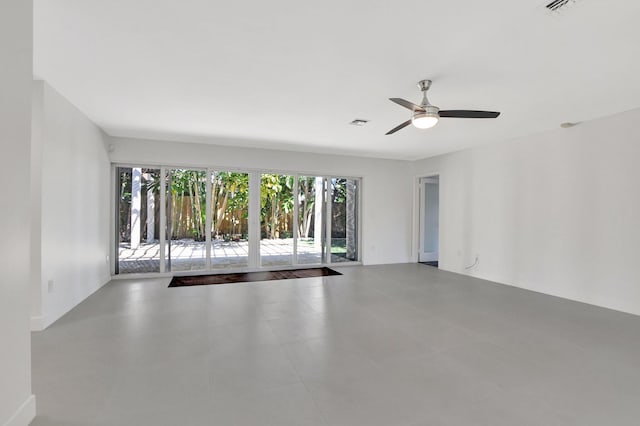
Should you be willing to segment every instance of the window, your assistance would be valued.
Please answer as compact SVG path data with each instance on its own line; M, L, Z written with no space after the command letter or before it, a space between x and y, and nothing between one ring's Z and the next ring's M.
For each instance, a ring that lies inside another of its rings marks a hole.
M298 265L316 265L359 261L359 179L350 177L248 172L229 170L163 167L155 168L116 166L116 274L224 270L240 270Z

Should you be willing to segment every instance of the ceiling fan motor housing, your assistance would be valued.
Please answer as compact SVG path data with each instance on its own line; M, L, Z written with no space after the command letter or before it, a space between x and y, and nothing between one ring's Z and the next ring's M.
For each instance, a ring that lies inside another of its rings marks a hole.
M429 104L423 106L424 111L418 111L420 110L415 111L414 116L421 115L434 116L438 116L439 110L439 108L433 105Z

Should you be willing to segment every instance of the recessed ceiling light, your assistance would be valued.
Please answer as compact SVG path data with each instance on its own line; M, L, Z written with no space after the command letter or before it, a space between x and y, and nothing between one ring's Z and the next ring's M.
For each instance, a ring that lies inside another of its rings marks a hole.
M352 125L357 126L363 126L369 122L369 120L363 119L356 119L349 123Z

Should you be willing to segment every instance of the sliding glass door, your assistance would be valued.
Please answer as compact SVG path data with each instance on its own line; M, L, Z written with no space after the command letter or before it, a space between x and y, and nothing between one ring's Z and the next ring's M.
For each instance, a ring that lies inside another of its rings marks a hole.
M196 271L206 269L206 192L207 172L203 170L183 169L172 169L169 176L167 200L167 218L169 242L167 253L168 269L173 272L178 271Z
M149 272L160 272L160 248L159 244L160 224L160 204L159 197L160 169L156 169L137 167L120 167L116 168L117 180L116 238L117 246L117 252L116 273Z
M210 231L211 249L211 268L216 269L249 267L249 225L248 221L249 207L249 173L223 172L212 171L210 181L211 207L210 211L211 221Z
M354 179L336 177L331 179L331 214L330 227L331 231L330 250L332 263L354 261L358 260L358 200L358 181Z
M326 206L325 193L326 179L320 176L298 176L298 183L297 206L297 231L296 258L298 264L317 264L326 263L325 214Z
M293 261L293 220L294 198L294 176L290 175L270 174L261 174L261 181L260 196L261 208L260 212L261 224L260 259L261 266L278 266L291 265Z
M117 260L114 271L118 274L135 273L206 271L213 270L245 270L302 265L317 265L359 261L359 179L347 177L248 172L208 169L135 167L116 167L116 242Z

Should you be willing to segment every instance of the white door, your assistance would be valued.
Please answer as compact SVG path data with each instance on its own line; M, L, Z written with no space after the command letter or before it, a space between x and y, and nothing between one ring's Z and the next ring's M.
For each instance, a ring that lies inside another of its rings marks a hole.
M419 262L429 262L438 261L439 241L439 175L420 178L420 241Z

